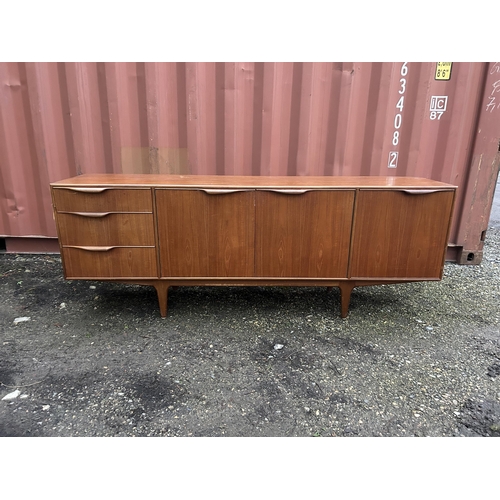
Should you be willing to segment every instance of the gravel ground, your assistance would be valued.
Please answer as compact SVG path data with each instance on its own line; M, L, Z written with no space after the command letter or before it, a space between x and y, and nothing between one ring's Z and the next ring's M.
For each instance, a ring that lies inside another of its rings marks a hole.
M446 265L443 281L355 288L348 318L341 320L338 289L271 287L202 287L178 288L170 292L168 318L160 319L154 288L100 282L64 281L58 255L0 255L0 383L0 436L446 436L500 436L500 227L489 228L481 266ZM18 396L10 400L1 399L17 390ZM16 323L16 317L30 319Z

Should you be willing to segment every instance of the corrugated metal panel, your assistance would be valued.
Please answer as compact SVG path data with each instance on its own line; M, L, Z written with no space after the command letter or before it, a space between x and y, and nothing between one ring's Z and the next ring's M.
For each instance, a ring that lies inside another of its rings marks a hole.
M110 172L266 175L377 175L420 176L457 184L459 189L450 246L473 252L482 250L481 234L487 223L498 164L498 143L500 136L500 72L494 63L453 63L450 81L435 80L436 63L306 63L0 63L0 236L55 236L48 183L81 173Z

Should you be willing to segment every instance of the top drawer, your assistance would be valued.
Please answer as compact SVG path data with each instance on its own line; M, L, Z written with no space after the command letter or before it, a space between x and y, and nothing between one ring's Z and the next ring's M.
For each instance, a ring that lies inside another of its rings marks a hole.
M60 212L152 212L152 200L151 189L147 188L141 189L130 189L98 188L68 187L60 188L52 188L55 209Z

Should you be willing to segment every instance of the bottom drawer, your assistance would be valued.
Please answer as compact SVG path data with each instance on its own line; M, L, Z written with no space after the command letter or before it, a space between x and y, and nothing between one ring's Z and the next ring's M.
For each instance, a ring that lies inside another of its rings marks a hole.
M89 247L85 248L63 247L62 254L65 276L67 278L154 278L158 277L156 261L156 249L152 247Z

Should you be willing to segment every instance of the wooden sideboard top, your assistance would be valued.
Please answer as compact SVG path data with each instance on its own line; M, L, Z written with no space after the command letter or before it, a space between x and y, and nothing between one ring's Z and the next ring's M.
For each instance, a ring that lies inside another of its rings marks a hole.
M100 186L105 187L122 186L169 187L190 188L291 188L304 189L327 188L373 188L428 189L455 189L456 186L442 182L423 178L390 176L242 176L220 175L178 175L156 174L84 174L79 176L51 183L53 187L84 186Z

